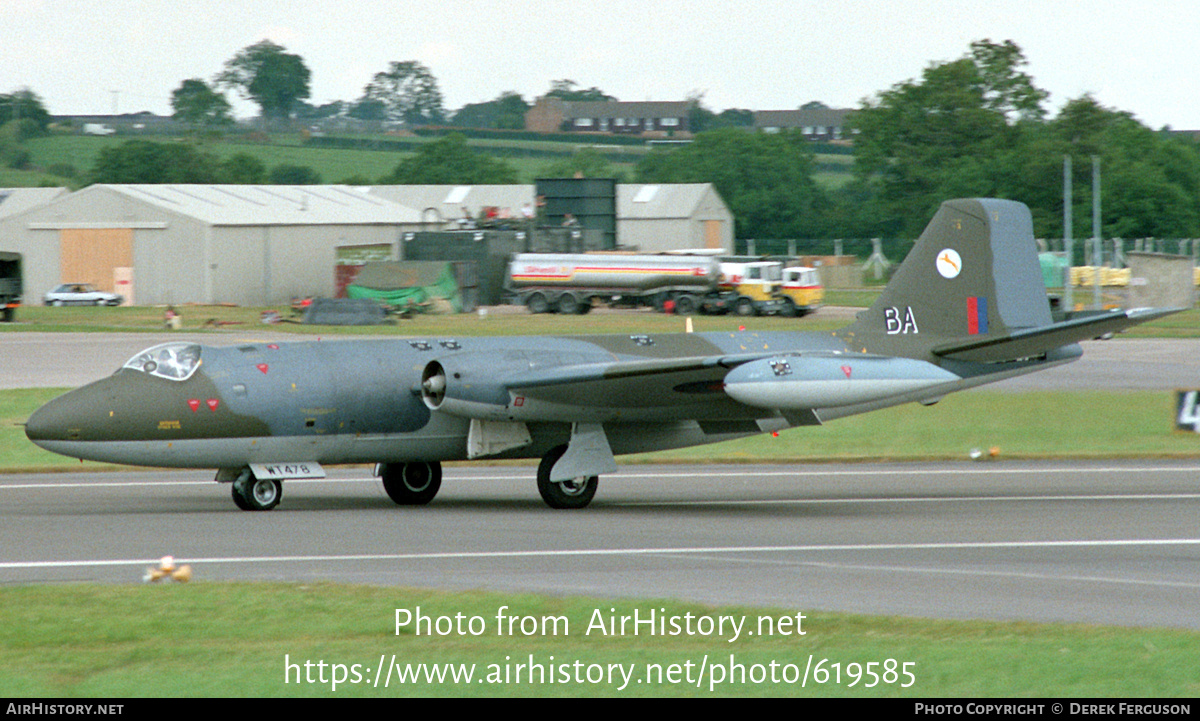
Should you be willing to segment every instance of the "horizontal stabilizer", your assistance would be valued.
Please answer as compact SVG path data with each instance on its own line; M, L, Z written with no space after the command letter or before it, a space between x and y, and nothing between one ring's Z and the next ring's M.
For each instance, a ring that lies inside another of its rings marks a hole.
M1148 308L1108 312L1027 329L1010 329L1006 335L963 339L933 347L932 352L937 356L960 361L995 363L1036 357L1058 347L1096 338L1123 330L1129 327L1178 312L1181 308Z

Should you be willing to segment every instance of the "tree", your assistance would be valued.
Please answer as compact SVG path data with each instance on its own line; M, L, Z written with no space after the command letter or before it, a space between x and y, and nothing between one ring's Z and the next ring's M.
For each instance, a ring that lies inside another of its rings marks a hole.
M351 107L347 114L352 118L364 121L382 121L387 119L387 107L382 101L376 100L370 100L364 98L354 103Z
M775 238L818 237L824 230L820 219L825 197L813 179L813 154L809 144L799 132L765 133L728 128L697 134L693 143L683 147L650 152L637 166L637 181L645 183L712 183L735 217L737 235L741 237Z
M397 62L393 61L386 72L377 73L364 90L363 100L381 102L385 108L389 119L411 125L441 124L445 122L443 99L436 80L427 67L415 61Z
M576 89L578 85L575 81L567 79L552 81L550 90L545 95L549 97L554 97L569 101L617 101L616 97L607 94L595 87L580 90Z
M268 177L269 183L277 185L318 185L322 183L320 175L309 166L290 164L281 164L272 168Z
M219 182L218 162L213 156L198 150L191 145L178 143L164 144L141 140L131 140L116 146L107 147L101 150L91 171L89 179L91 183L134 184L206 184Z
M932 65L923 72L921 79L903 82L867 101L851 116L850 123L855 130L855 168L860 180L872 186L880 223L872 231L877 233L917 235L944 199L967 196L1006 196L997 171L1010 163L1041 116L1045 92L1033 86L1031 78L1017 69L1026 64L1019 48L1010 41L997 45L985 40L972 44L970 54L956 61Z
M268 40L264 40L242 50L225 64L225 70L217 76L215 82L217 86L236 88L241 94L259 104L264 118L275 119L288 117L297 101L310 97L310 72L299 55L285 53L285 48Z
M707 109L696 99L689 107L688 129L694 133L725 128L748 128L754 126L754 117L752 111L744 109L727 109L718 114Z
M1018 69L1028 64L1020 49L1011 39L999 44L992 43L989 39L971 43L970 56L974 63L980 78L986 107L1001 114L1010 122L1017 120L1041 120L1044 116L1042 105L1049 93L1034 86L1031 76Z
M22 134L28 137L31 130L35 136L44 134L50 122L50 115L39 96L28 88L23 88L10 94L0 94L0 126L13 121L19 121L25 130L21 130Z
M187 79L172 94L171 104L173 109L173 118L192 125L209 127L232 124L231 107L223 95L214 90L201 79Z
M414 155L401 161L391 175L381 180L382 184L451 184L460 185L483 184L512 184L517 182L517 172L506 163L478 153L468 147L464 136L458 133L452 133L442 138L423 144Z
M257 158L245 152L238 152L222 160L219 167L220 182L230 184L262 184L266 182L267 172L265 165Z
M326 119L339 117L350 109L350 104L343 101L337 100L318 106L314 106L305 102L297 102L296 107L296 113L297 117L308 119Z
M617 178L619 182L624 182L623 174L616 171L606 155L593 147L583 147L571 155L555 161L543 167L538 177L557 178L582 177L587 178Z
M1194 237L1200 234L1200 150L1195 143L1151 130L1136 120L1130 113L1102 107L1093 97L1086 95L1068 102L1047 128L1049 137L1060 151L1056 157L1060 170L1062 155L1071 154L1076 175L1074 184L1076 218L1089 218L1091 202L1091 156L1101 157L1102 229L1104 237Z
M524 129L524 117L530 106L519 93L507 90L495 99L487 102L465 105L454 116L452 124L458 127L470 128L509 129L519 130Z

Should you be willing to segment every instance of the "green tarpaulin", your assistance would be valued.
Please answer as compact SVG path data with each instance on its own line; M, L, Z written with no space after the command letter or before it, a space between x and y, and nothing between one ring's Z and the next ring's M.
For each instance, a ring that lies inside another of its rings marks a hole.
M365 264L354 282L346 287L347 298L367 298L385 302L397 308L429 312L447 304L453 312L462 312L461 294L451 264L443 262L403 261Z

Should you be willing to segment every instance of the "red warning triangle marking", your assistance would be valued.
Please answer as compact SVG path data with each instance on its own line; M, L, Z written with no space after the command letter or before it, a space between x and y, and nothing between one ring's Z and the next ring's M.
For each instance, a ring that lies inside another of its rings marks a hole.
M219 405L219 399L207 399L206 404L211 411L216 411Z
M200 406L200 399L188 399L187 403L192 412L196 412Z
M261 371L263 374L267 374L269 367L269 365L265 363L261 363L256 365L257 369Z
M852 371L852 367L847 365L841 367L841 369L847 378L850 379Z

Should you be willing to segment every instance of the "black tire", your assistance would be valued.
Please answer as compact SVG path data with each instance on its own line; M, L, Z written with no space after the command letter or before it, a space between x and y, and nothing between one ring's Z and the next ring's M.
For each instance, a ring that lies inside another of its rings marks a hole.
M787 317L798 317L804 314L797 308L794 302L789 298L784 300L783 309L780 311L780 315Z
M552 449L544 456L539 465L537 475L538 490L545 503L550 507L556 509L580 509L586 507L592 500L598 487L598 476L583 477L561 482L550 481L550 472L554 465L567 450L567 445L561 445Z
M737 303L735 307L735 311L738 316L749 317L756 315L756 310L753 301L748 298L741 298Z
M432 501L440 489L442 470L439 462L411 462L399 464L385 464L382 474L382 483L389 497L398 505L425 505Z
M567 315L574 315L578 313L579 305L579 301L572 293L564 293L559 298L557 302L557 310L560 314Z
M527 298L526 303L527 308L531 313L538 314L549 312L549 304L545 296L540 293L534 293Z
M266 511L275 508L282 499L282 486L279 480L273 479L258 479L246 468L232 484L232 498L239 509L247 511Z
M678 296L675 300L675 313L679 315L690 315L696 312L697 308L696 300L692 295L685 294Z

